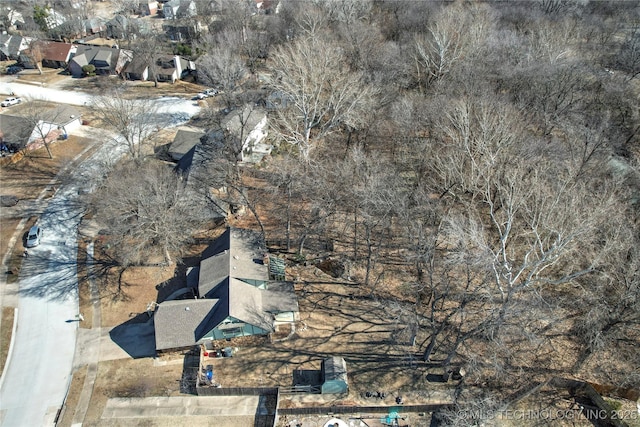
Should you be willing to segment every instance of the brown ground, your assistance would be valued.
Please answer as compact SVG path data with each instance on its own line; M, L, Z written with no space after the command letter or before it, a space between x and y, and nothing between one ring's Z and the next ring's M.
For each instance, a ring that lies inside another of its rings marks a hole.
M57 425L62 426L70 426L72 423L75 409L80 399L80 393L77 391L81 390L87 373L87 365L78 369L73 375L62 414Z
M127 88L126 95L132 98L144 98L162 96L176 96L186 98L191 98L204 89L203 86L187 81L177 81L174 83L159 82L157 86L152 81L124 81L117 77L106 78L102 76L79 78L71 78L67 76L60 84L61 87L71 90L99 93L115 86L125 84Z
M1 314L2 318L0 322L0 374L3 371L6 361L9 349L10 340L11 340L14 317L15 312L15 308L11 307L1 307Z

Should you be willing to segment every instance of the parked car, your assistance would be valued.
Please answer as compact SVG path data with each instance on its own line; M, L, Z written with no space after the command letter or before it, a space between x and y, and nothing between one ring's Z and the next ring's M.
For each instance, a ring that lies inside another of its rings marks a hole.
M43 234L42 230L39 226L35 225L30 228L28 234L26 243L26 247L29 248L34 247L39 245Z
M22 66L18 65L14 65L7 67L6 72L8 74L15 74L19 72L23 71L24 68Z
M17 97L10 97L1 102L0 105L3 107L7 107L13 105L19 104L21 101L21 99Z
M19 198L15 196L11 195L0 195L0 206L3 207L9 207L14 206L19 202Z
M203 93L209 96L214 96L218 94L218 90L216 89L206 89L208 90L204 90Z
M203 92L202 93L198 93L196 96L197 99L201 100L209 97L209 95Z

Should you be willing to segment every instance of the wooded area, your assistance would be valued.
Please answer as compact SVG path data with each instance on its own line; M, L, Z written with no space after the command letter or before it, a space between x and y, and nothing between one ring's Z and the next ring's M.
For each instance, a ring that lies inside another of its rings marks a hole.
M228 111L238 111L247 101L269 107L270 138L277 151L261 166L240 166L236 155L218 156L202 183L207 187L225 185L232 202L245 203L269 239L286 239L286 249L300 262L309 254L308 241L334 241L333 257L348 266L344 276L356 282L365 294L394 293L402 303L402 320L426 362L466 366L465 384L482 386L487 395L474 400L497 408L506 394L530 382L564 375L628 388L640 386L640 231L638 222L640 138L640 7L636 1L432 2L428 1L356 0L281 1L275 13L251 15L252 2L225 2L227 11L210 29L211 34L191 40L194 50L202 53L204 83L221 88ZM171 232L148 240L176 254L188 227L185 206L157 222ZM110 180L106 201L136 184ZM174 194L179 186L157 172L163 186L153 193ZM164 199L149 202L153 211L168 203ZM275 93L281 101L275 106L266 101ZM130 193L138 205L146 199Z

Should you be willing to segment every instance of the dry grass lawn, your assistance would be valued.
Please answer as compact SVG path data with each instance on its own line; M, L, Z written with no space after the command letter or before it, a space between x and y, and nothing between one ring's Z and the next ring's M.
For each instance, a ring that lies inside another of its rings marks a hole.
M0 374L2 373L5 366L10 344L15 313L15 307L3 307L1 308L0 335Z

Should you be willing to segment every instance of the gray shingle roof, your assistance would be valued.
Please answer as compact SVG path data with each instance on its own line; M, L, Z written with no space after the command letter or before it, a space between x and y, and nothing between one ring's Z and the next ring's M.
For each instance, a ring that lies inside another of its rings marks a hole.
M200 142L200 138L204 135L204 131L197 129L187 129L183 128L179 129L174 139L169 148L169 153L175 160L179 160L197 144Z
M267 266L263 264L264 245L259 233L249 230L229 228L204 251L199 268L191 270L190 276L198 274L198 292L200 300L169 301L161 303L155 315L156 349L160 350L183 347L195 344L214 328L219 326L227 317L232 317L240 321L269 331L273 330L273 314L299 310L292 284L284 282L268 282L268 289L260 289L255 285L268 280Z
M199 291L201 296L207 295L224 277L231 277L248 280L268 281L268 273L267 266L263 264L263 257L266 250L260 234L251 230L245 230L233 228L228 228L218 239L203 252L200 273Z
M197 331L205 329L210 330L217 325L214 325L207 329L205 324L207 323L213 308L218 303L218 299L199 299L201 300L187 299L189 300L166 301L159 305L155 314L154 319L156 349L161 350L184 347L194 345L201 337L197 337Z
M22 117L8 115L3 113L0 117L0 134L4 143L8 144L10 143L22 146L26 143L33 130L33 126L30 121Z

